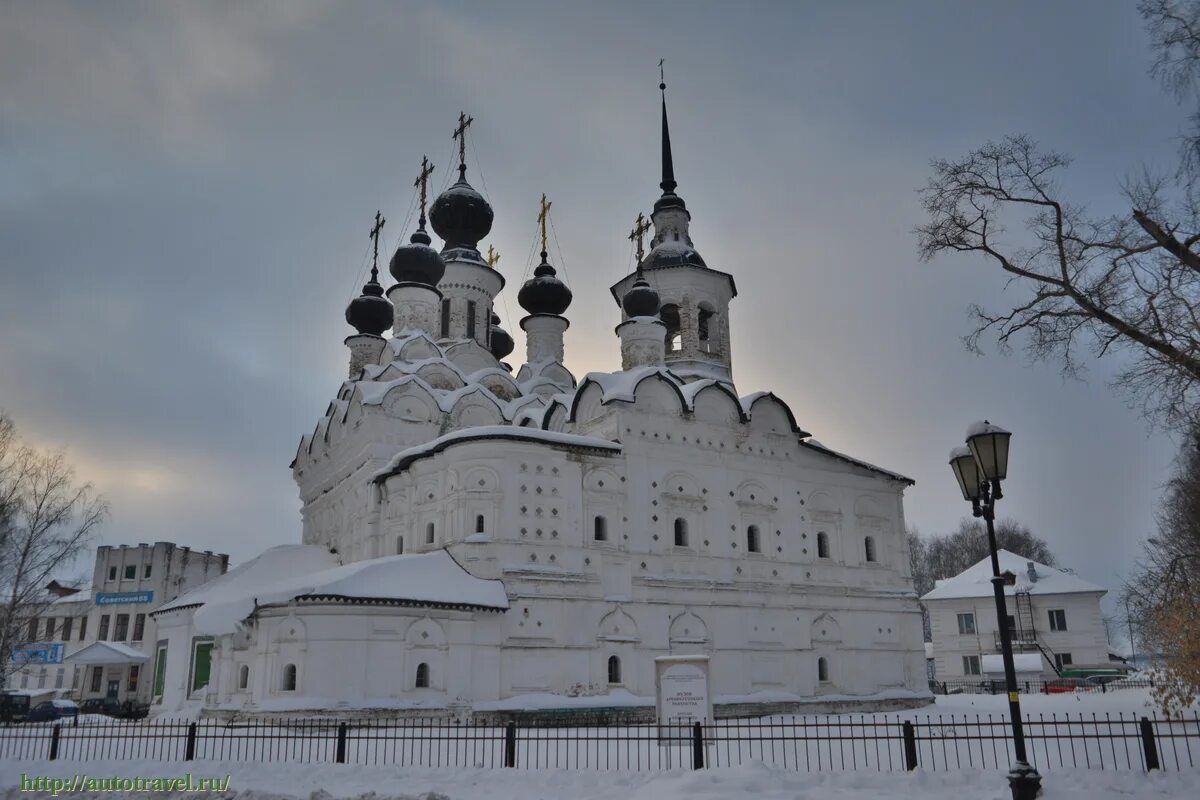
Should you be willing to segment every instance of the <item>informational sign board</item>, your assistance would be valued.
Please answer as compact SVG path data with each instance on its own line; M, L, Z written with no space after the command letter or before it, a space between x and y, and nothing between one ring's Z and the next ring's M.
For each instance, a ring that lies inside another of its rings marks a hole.
M134 604L149 603L153 601L154 591L143 591L141 592L132 592L98 593L95 597L96 605Z
M12 655L12 662L20 664L63 664L65 645L61 643L26 643L14 648Z
M691 738L690 726L695 722L710 723L713 719L712 699L709 690L709 657L705 655L690 655L686 656L663 656L655 659L657 711L660 740L674 738Z

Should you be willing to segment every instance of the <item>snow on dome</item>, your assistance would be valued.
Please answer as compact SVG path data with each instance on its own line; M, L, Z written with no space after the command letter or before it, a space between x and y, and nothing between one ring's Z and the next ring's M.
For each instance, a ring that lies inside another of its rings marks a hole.
M1015 586L1005 586L1006 594L1011 595L1018 592L1042 595L1081 593L1107 593L1105 588L1084 580L1065 570L1041 564L1002 548L998 553L1001 572L1012 572L1016 578ZM920 599L927 600L992 597L994 591L991 584L992 568L989 555L956 576L938 581L934 588ZM1034 574L1030 575L1030 565Z
M193 619L194 630L199 634L218 635L231 633L259 607L298 600L337 599L462 606L502 610L508 607L506 595L501 581L477 578L464 570L445 550L364 560L342 565L323 547L307 545L274 547L260 556L157 610L155 614L197 606Z
M977 435L993 433L1009 433L1008 431L985 420L973 422L968 428L966 435L968 439Z
M972 454L969 448L965 444L952 449L949 455L949 459L951 462L961 457L972 457Z

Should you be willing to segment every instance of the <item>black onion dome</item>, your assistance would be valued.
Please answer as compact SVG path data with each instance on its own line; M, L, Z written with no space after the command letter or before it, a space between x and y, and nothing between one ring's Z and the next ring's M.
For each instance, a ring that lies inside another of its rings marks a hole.
M518 302L529 314L544 314L561 315L569 306L573 297L571 290L560 280L556 277L556 270L546 262L544 252L542 263L535 269L534 277L524 283L518 294Z
M394 317L392 304L384 298L382 287L373 279L363 287L362 294L348 304L345 314L346 321L361 334L379 335L392 326Z
M489 350L496 359L500 360L512 353L515 347L515 343L512 337L500 324L500 317L494 312L491 316L491 325L489 343Z
M460 176L459 180L439 195L432 204L429 215L434 231L445 243L445 249L463 248L475 251L479 241L490 232L494 217L493 209L483 197L467 183L464 176Z
M687 211L685 202L681 197L673 192L665 192L654 202L653 211L656 212L668 208L678 208ZM688 215L690 220L690 211Z
M660 299L658 294L648 283L640 273L631 288L623 297L622 304L626 314L630 317L653 316L658 313L660 306Z
M437 251L430 246L431 240L424 228L423 223L412 236L409 244L399 246L391 260L389 268L392 275L399 283L419 283L436 287L445 272L445 265Z

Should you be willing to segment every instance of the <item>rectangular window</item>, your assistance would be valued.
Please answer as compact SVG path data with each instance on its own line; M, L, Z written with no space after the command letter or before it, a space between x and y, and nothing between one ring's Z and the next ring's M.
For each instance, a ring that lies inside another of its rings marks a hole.
M72 634L74 621L72 617L65 617L62 622L61 639L65 642L70 640Z
M1065 610L1057 609L1048 612L1051 631L1067 631L1067 626L1065 616Z
M108 614L103 614L100 618L98 634L98 641L106 641L108 637L109 624L110 618Z
M152 564L147 563L144 567L143 579L147 579L151 577L152 569Z
M140 669L139 665L130 665L129 670L127 688L127 692L133 693L137 692Z
M450 329L451 303L450 299L444 299L442 303L441 314L441 321L440 334L441 338L448 338Z
M128 637L129 619L129 614L117 614L115 621L113 641L122 642L127 641Z
M37 688L40 689L46 688L47 673L46 668L43 667L39 672L38 677L38 684Z
M64 687L65 673L65 668L61 667L57 669L55 681L55 689L61 689Z
M160 644L157 649L155 663L155 667L153 691L155 698L162 698L165 682L165 674L167 654L167 646L164 644Z
M136 571L137 569L136 565L127 565L124 570L124 580L136 580Z
M959 635L973 635L976 633L975 618L973 613L958 613L957 618Z
M108 581L115 581L117 578L117 566L111 566L108 571Z
M44 636L46 641L53 641L55 636L56 619L52 617L48 617L45 621L45 629Z
M1014 615L1007 615L1006 619L1007 621L1007 626L1010 631L1016 631L1016 623Z
M135 616L133 631L132 641L137 642L141 642L144 634L145 618L145 613L140 613Z
M88 624L88 616L83 616L80 620L79 641L83 641L86 637Z
M211 652L214 645L211 641L195 642L193 655L192 676L190 692L194 692L208 685L210 676L211 664Z
M1065 667L1071 666L1073 662L1072 653L1055 653L1055 659L1056 665L1060 671Z
M34 618L29 621L27 636L29 642L36 642L38 638L38 619Z
M99 692L101 689L103 670L102 666L93 666L90 687L90 692Z
M980 657L977 655L962 655L963 673L966 675L981 675L980 664Z
M476 301L468 301L467 306L467 338L474 338L476 330Z

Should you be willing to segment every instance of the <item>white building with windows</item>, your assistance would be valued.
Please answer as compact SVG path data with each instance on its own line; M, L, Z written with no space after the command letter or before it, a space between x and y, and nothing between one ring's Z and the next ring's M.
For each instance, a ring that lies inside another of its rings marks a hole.
M102 698L148 706L152 696L152 669L158 627L150 612L155 608L226 572L228 555L197 551L168 542L130 546L100 546L97 550L90 587L77 589L53 583L47 590L54 596L38 616L29 620L25 640L15 648L14 659L21 666L9 678L10 689L54 689L59 695L79 700Z
M313 431L302 438L291 467L303 502L301 544L275 548L154 612L163 645L156 664L165 676L158 707L168 713L192 702L215 714L351 708L521 709L532 705L652 705L656 656L707 654L716 703L805 702L825 698L863 703L927 702L921 619L909 572L903 505L908 479L811 440L783 401L769 392L740 393L732 378L730 306L737 293L733 274L708 267L690 239L691 214L676 191L664 101L662 194L654 204L650 245L633 272L612 286L621 370L576 377L566 366L563 339L572 292L558 278L543 245L541 263L518 293L528 343L523 364L514 369L504 362L514 347L493 309L506 280L478 251L493 222L493 208L466 182L466 172L433 202L429 217L444 246L437 252L425 230L424 189L418 230L389 262L395 282L385 293L375 274L347 310L351 370Z
M1014 583L1005 588L1007 611L1018 679L1049 679L1065 669L1111 668L1100 600L1107 590L1067 571L1038 563L1003 549L999 554L1001 572L1012 572ZM991 560L986 558L954 577L937 581L934 589L921 598L930 616L936 676L938 681L968 681L1003 678L999 628L995 606Z

